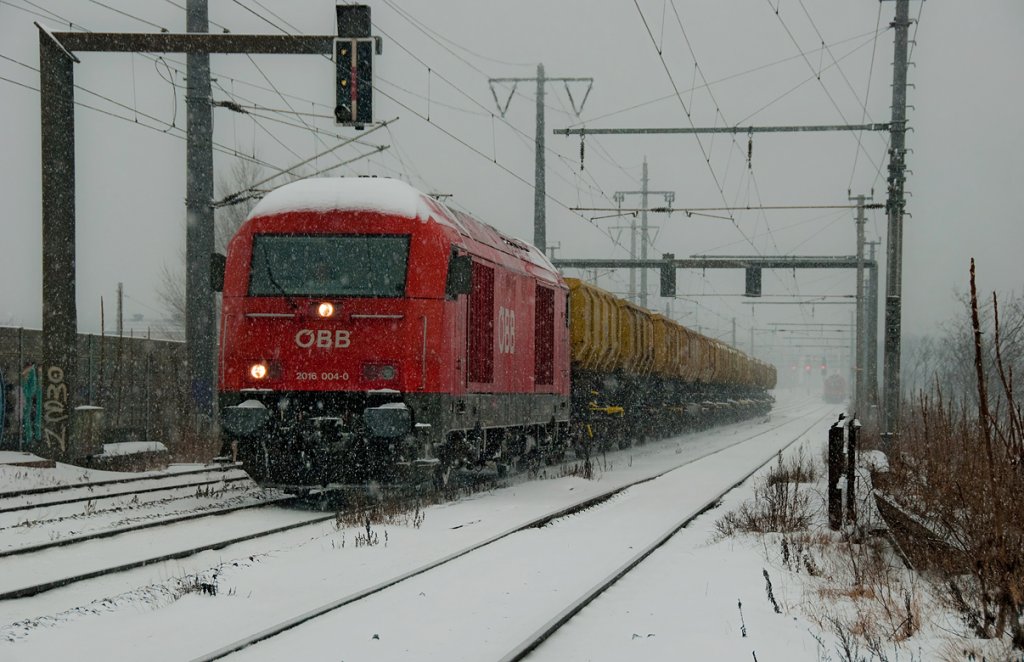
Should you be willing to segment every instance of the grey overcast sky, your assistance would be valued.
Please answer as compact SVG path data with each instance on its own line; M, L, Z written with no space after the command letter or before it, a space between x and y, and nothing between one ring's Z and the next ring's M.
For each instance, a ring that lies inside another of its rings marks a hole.
M590 136L581 172L579 139L550 135L553 128L861 123L890 119L894 3L863 0L524 0L520 2L371 0L375 34L384 38L384 54L375 59L376 117L398 122L311 164L319 170L388 144L387 151L332 170L331 174L397 176L426 191L453 194L450 203L515 236L532 239L535 85L519 84L503 120L497 112L487 77L532 77L541 61L548 75L595 78L581 117L574 116L568 91L579 104L583 87L547 86L547 237L559 256L627 256L629 217L591 220L598 212L572 212L569 207L610 207L616 190L639 190L642 161L649 162L651 189L674 191L676 207L847 204L847 190L886 199L886 134L755 134L749 165L747 136ZM904 260L904 333L924 334L959 312L953 293L966 289L969 257L977 257L982 290L1021 291L1024 229L1018 190L1024 180L1024 129L1021 123L1024 1L940 2L914 0L910 109L908 208ZM125 283L127 316L141 315L140 332L164 315L156 291L162 265L178 266L184 246L184 57L84 53L76 70L76 111L79 329L97 333L102 295L110 329L116 283ZM33 20L61 30L123 31L184 30L184 0L0 0L0 183L5 208L0 218L0 324L39 327L41 316L40 159L37 32ZM256 156L270 175L324 150L357 132L333 125L333 67L327 59L313 56L213 56L214 99L266 108L247 115L215 109L216 169L222 175L240 158ZM856 252L852 210L736 211L731 218L652 214L651 255L836 255ZM778 322L850 322L851 305L751 305L742 298L743 276L738 272L682 273L670 313L685 324L730 341L734 318L738 345L747 350L752 327L759 346L777 342L759 330ZM335 32L333 1L212 0L211 31L324 34ZM851 271L765 273L765 295L850 295L855 289ZM885 241L886 219L880 210L868 216L868 239ZM620 272L599 274L599 285L624 294L629 276ZM666 302L652 295L650 306L665 311ZM657 273L650 273L650 291L657 294Z

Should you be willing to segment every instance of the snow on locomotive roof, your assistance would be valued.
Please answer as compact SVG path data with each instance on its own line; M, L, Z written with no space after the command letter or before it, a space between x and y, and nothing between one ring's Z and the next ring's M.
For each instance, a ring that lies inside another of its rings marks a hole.
M250 215L252 217L299 211L321 211L350 210L375 211L386 214L426 220L432 217L439 222L452 225L449 220L432 213L431 207L425 195L404 182L389 178L336 177L332 178L309 178L289 183L270 192L256 205Z
M423 220L432 219L437 222L454 228L462 234L499 247L503 243L516 250L514 254L553 274L558 271L541 251L527 242L510 238L495 229L465 214L454 212L408 184L396 179L372 177L329 177L303 179L282 186L268 193L250 213L249 218L290 212L351 210L371 211ZM494 233L488 240L484 235ZM487 229L481 232L480 225ZM556 279L545 275L548 280Z

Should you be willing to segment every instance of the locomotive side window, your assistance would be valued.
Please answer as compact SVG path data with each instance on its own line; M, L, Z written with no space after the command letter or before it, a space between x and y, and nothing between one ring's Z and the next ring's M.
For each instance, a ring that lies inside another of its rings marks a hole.
M406 235L258 235L254 237L248 296L373 297L403 297L405 292L410 237Z
M535 385L553 385L554 367L554 290L537 285L535 300L535 327L534 331L535 347Z
M494 269L475 262L472 264L471 289L469 302L468 339L468 381L475 383L489 383L493 381L494 365L494 318L495 314L494 297Z

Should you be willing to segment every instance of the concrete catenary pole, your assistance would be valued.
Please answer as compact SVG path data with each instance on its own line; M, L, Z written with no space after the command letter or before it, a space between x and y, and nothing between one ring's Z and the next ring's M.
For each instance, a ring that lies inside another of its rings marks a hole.
M883 432L888 439L898 433L901 394L900 379L901 304L902 288L902 236L905 201L904 193L905 173L906 95L908 59L909 0L896 0L896 16L892 25L895 29L891 119L891 142L888 172L888 193L886 205L888 217L887 272L885 316L884 389L884 409Z
M863 416L866 410L866 340L865 331L866 321L865 317L866 307L864 284L864 267L865 227L866 219L864 207L866 196L862 194L849 198L857 202L856 230L857 244L856 297L856 321L854 363L854 411Z
M645 155L643 173L640 177L640 198L643 209L640 213L640 260L647 260L647 197L648 193L647 186L648 182L647 173L647 158ZM640 305L647 308L647 269L640 269Z
M876 260L876 247L880 244L879 240L872 242L866 242L870 250L869 261L867 315L867 337L866 341L867 357L866 363L867 377L867 397L870 404L877 407L879 401L878 396L878 292L879 288L878 267Z
M76 221L75 212L74 100L69 91L74 89L73 64L79 61L47 31L40 26L40 76L42 195L42 348L41 383L44 396L41 438L26 438L24 449L52 459L74 459L74 409L78 390L76 342L77 326L75 248Z
M213 414L213 380L215 363L214 300L209 278L209 261L214 248L212 117L209 53L187 53L187 88L186 92L187 130L186 161L186 337L189 385L196 432L202 435L209 432ZM186 0L186 28L189 33L208 33L208 0Z
M651 195L662 195L667 206L671 207L675 197L675 191L653 191L649 189L649 173L647 160L645 156L642 169L641 189L634 191L619 191L614 194L614 199L617 203L621 214L621 205L626 195L641 195L641 223L639 240L640 244L640 261L647 261L650 226L648 222L649 201ZM640 275L639 301L636 296L635 266L630 266L630 300L646 308L647 304L647 267L640 266ZM637 239L635 213L631 225L631 240L630 257L632 261L637 259L636 243Z
M490 78L489 83L501 116L504 117L509 103L502 105L498 100L494 85L502 83L536 82L536 121L534 206L535 210L534 227L534 245L547 254L546 237L546 211L545 207L546 197L545 170L545 139L544 135L545 117L544 101L546 84L554 82L564 82L568 93L568 82L588 82L588 89L578 108L570 92L570 100L577 115L581 112L593 82L593 78L557 77L547 77L542 63L537 66L537 78Z
M544 153L545 145L544 127L545 123L544 101L545 83L544 65L540 63L537 68L535 162L534 237L534 243L541 251L546 253L546 208L545 157Z

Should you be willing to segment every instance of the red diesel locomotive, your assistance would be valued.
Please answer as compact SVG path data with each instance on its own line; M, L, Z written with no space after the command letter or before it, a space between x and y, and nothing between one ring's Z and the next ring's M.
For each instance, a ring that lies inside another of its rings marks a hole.
M230 242L225 263L219 363L221 428L249 472L259 482L300 488L332 482L359 483L369 480L408 480L408 472L429 472L441 484L458 463L513 464L517 458L559 456L567 446L570 411L570 361L566 283L542 253L395 180L372 178L303 179L267 194Z

